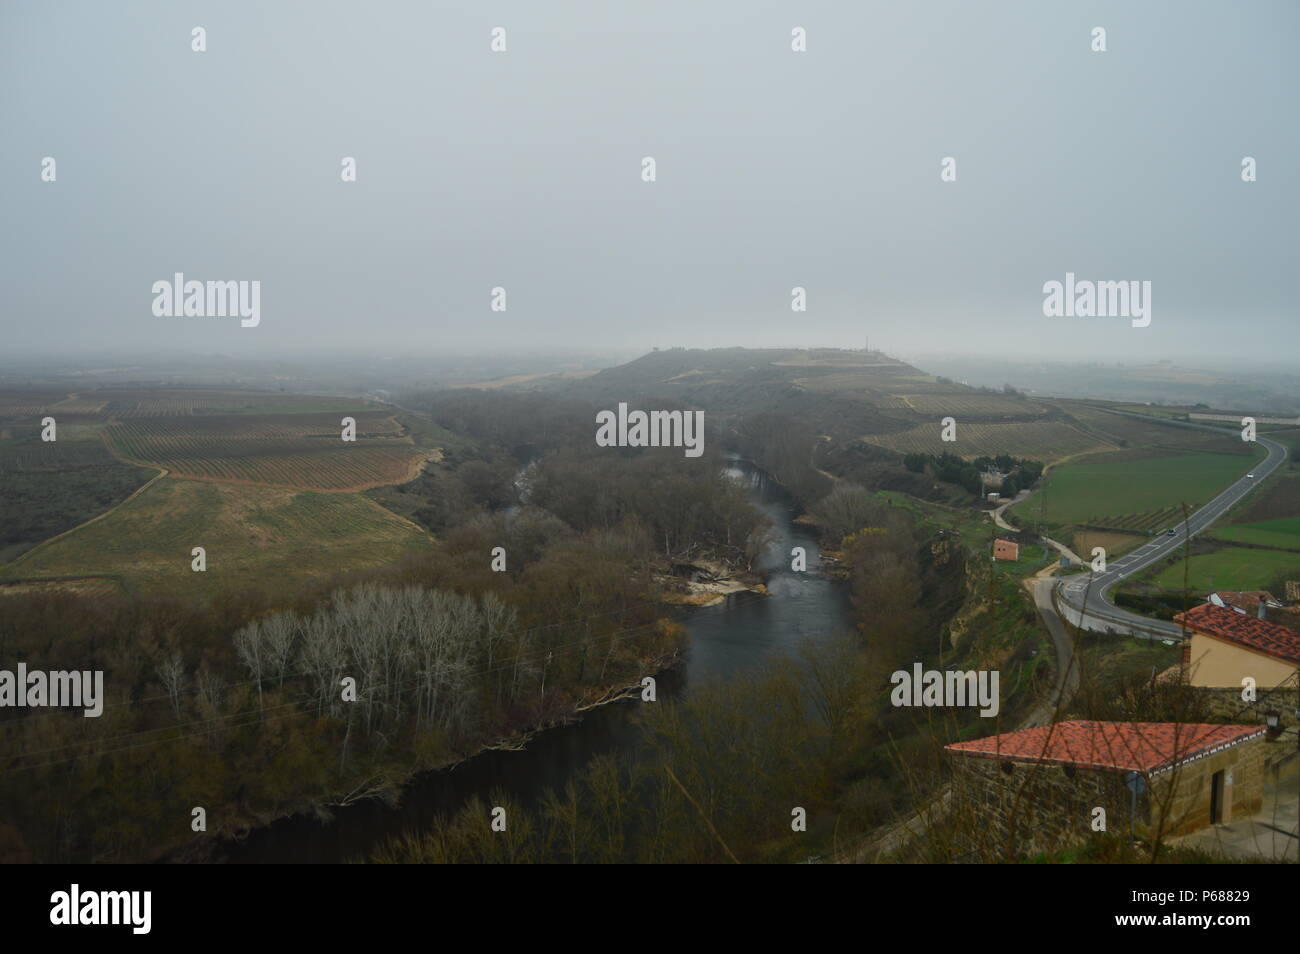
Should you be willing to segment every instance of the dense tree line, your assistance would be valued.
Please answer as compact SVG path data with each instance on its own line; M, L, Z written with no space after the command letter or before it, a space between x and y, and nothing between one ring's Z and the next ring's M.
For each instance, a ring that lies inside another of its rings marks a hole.
M1008 455L984 456L968 461L956 455L946 452L939 455L920 453L910 453L904 456L904 466L913 473L923 473L928 469L938 480L959 486L975 496L995 489L1005 496L1013 496L1034 484L1043 473L1044 465L1041 461L1015 458ZM983 475L991 471L999 472L1004 476L998 485L985 485Z
M668 562L709 555L749 568L765 543L768 520L752 506L744 490L724 474L722 458L712 451L697 459L683 458L678 451L618 454L585 452L574 449L553 454L539 461L533 478L531 501L577 529L605 528L634 517L648 532L658 553Z
M680 628L664 619L657 602L657 556L649 533L632 518L601 528L578 531L541 510L527 509L516 514L482 514L448 532L435 557L363 574L344 575L269 605L261 594L227 593L212 601L40 592L5 594L0 614L0 656L50 669L103 670L107 697L102 717L86 720L79 711L6 709L0 716L0 856L7 860L69 861L128 860L210 847L217 839L292 811L396 790L412 770L455 762L488 743L555 720L670 663L680 647ZM207 810L207 834L190 831L191 809ZM492 546L507 548L506 572L490 570ZM355 679L355 702L345 700L344 678Z
M789 414L777 412L764 412L742 416L735 424L733 438L738 450L774 478L805 506L823 496L830 488L830 479L817 468L816 455L821 441L805 422Z
M562 396L532 392L520 393L488 390L459 389L424 392L403 396L402 403L428 415L440 426L488 445L507 450L521 462L551 449L563 446L594 446L596 403Z

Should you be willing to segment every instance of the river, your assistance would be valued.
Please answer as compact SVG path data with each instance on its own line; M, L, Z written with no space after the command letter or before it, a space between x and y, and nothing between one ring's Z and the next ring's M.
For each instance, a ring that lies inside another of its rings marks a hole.
M293 816L256 830L241 842L226 844L219 857L233 863L334 863L363 859L388 838L427 828L437 815L452 813L474 794L486 798L498 786L528 805L549 788L559 788L597 754L617 750L634 758L643 747L636 710L643 703L633 698L588 711L578 723L541 732L522 750L485 752L449 770L422 773L412 780L395 808L373 798L337 810L327 823L310 816ZM746 591L730 595L722 604L684 609L681 621L689 631L689 645L682 663L657 679L660 697L687 694L694 682L730 677L754 667L775 654L792 652L803 637L827 635L852 624L847 584L826 579L816 573L821 558L815 535L793 520L798 510L786 492L749 463L734 459L727 473L748 487L753 503L773 521L772 541L757 564L770 575L767 597ZM791 548L805 547L808 572L791 571Z

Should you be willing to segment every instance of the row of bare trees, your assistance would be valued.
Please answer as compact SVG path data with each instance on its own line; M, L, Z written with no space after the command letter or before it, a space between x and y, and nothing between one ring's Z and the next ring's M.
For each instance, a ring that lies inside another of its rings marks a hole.
M353 589L336 591L328 602L307 618L288 612L272 614L243 626L233 635L237 653L262 697L264 685L283 686L287 680L300 682L318 714L340 715L353 700L345 692L347 678L355 680L355 699L367 733L413 715L418 725L456 732L471 730L480 710L478 695L486 689L505 704L513 703L531 670L527 650L527 633L516 626L517 612L491 593L480 599L416 586L392 587L366 583Z

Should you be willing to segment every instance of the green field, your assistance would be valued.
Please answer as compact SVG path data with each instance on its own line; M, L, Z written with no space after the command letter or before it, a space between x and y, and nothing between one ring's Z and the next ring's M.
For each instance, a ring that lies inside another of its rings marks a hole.
M1014 509L1022 520L1039 520L1039 506L1043 507L1043 521L1049 525L1096 524L1110 518L1176 507L1183 502L1195 510L1249 470L1250 459L1237 455L1203 453L1142 457L1099 457L1064 465L1050 472L1044 488Z
M407 553L431 549L432 537L362 495L165 478L99 520L31 550L3 570L0 581L102 576L116 579L133 588L209 592L232 588L257 588L288 592L308 578L389 564ZM191 549L197 545L206 549L207 571L202 573L191 570Z
M1287 550L1300 550L1300 517L1291 517L1265 521L1230 525L1215 531L1213 537L1230 541Z
M1248 590L1264 588L1283 572L1291 572L1300 578L1300 555L1272 550L1226 547L1213 553L1194 556L1190 559L1188 569L1188 585L1192 590L1208 592L1216 590ZM1181 560L1160 571L1153 581L1162 588L1177 590L1183 588L1184 568Z

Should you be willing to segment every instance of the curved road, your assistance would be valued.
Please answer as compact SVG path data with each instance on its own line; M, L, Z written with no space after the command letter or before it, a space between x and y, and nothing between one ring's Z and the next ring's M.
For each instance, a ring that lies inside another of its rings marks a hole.
M1024 581L1054 644L1056 656L1056 682L1051 694L1029 713L1019 728L1045 724L1056 719L1078 689L1080 679L1076 656L1057 610L1058 601L1079 612L1087 602L1086 621L1096 623L1099 628L1123 629L1143 638L1181 637L1181 629L1173 624L1127 612L1111 603L1107 593L1121 580L1178 549L1185 536L1180 526L1176 536L1159 535L1142 547L1109 564L1106 572L1053 581L1049 578L1036 578ZM945 784L931 800L904 819L873 834L863 842L837 854L836 861L859 863L870 862L899 849L922 833L931 819L941 817L947 810L952 790ZM1187 528L1192 537L1208 527L1286 460L1286 447L1261 436L1258 440L1267 450L1268 456L1250 471L1254 478L1242 477L1190 517ZM1008 530L1016 530L1001 517L1008 506L1022 501L1029 494L1023 490L1014 500L1005 502L991 513L995 525ZM1043 538L1065 555L1072 556L1072 551L1057 542ZM1202 425L1185 425L1220 430Z
M1176 624L1131 613L1114 605L1109 594L1116 584L1169 555L1182 546L1187 536L1196 536L1214 523L1284 462L1287 455L1286 446L1260 435L1256 441L1267 449L1267 457L1253 465L1252 477L1243 476L1189 517L1186 528L1179 524L1173 536L1162 532L1137 549L1108 564L1105 572L1084 574L1059 580L1056 584L1057 598L1069 609L1080 613L1087 629L1127 631L1132 635L1144 638L1181 637L1182 631ZM1204 425L1184 424L1190 428Z

